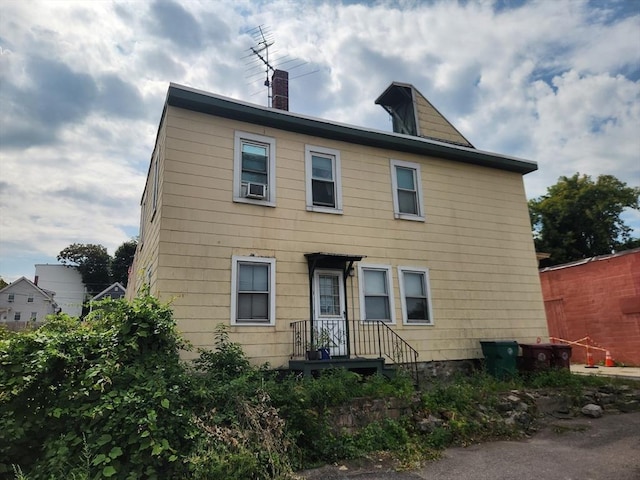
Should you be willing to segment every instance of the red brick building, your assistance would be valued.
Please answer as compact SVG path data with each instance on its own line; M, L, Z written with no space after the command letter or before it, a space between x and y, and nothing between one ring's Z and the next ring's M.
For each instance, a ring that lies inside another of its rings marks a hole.
M550 336L571 340L575 340L588 336L598 345L609 350L614 360L627 365L640 366L640 248L608 255L604 255L562 265L545 268L540 271L540 276ZM585 349L574 347L573 359L578 362L585 362ZM595 363L604 361L604 352L593 351Z

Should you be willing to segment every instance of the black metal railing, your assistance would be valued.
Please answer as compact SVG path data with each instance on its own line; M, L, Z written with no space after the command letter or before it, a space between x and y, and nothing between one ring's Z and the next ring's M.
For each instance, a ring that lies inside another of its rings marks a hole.
M418 369L417 364L418 352L388 325L381 321L337 320L316 320L312 322L308 320L291 322L293 346L291 358L306 358L308 351L314 351L320 348L326 348L332 357L339 358L364 358L368 357L383 358L393 363L396 367L405 369L418 382Z

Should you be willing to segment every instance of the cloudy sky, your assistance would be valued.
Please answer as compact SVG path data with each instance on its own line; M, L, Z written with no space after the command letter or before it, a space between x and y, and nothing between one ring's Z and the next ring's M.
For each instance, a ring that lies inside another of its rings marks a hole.
M373 101L393 80L412 83L478 148L537 161L540 170L524 177L528 198L540 196L561 176L578 172L594 176L611 173L631 186L640 186L640 0L580 0L384 1L212 0L46 1L0 0L0 275L9 282L23 275L33 279L35 263L55 263L58 252L73 242L105 244L111 254L123 242L138 234L139 203L168 84L174 82L266 106L263 78L246 55L255 42L250 32L261 24L274 41L270 57L291 70L290 111L382 130L392 130L388 115ZM631 211L624 217L640 237L640 214Z

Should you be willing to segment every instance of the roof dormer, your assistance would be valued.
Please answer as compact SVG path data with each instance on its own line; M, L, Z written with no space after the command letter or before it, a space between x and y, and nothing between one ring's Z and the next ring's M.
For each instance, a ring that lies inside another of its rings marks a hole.
M393 82L374 102L380 105L392 116L393 128L394 133L410 135L473 148L472 144L433 106L413 85L397 82Z

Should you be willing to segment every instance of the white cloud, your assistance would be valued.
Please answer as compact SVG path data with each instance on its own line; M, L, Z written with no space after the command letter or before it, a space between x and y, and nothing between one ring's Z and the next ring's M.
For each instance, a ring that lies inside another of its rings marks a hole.
M248 31L263 24L275 40L272 59L297 59L286 66L302 65L291 71L290 104L293 111L337 121L390 130L387 114L372 102L394 80L414 84L476 147L538 161L541 170L524 178L529 196L539 196L561 176L579 172L591 175L612 174L631 185L640 185L640 8L632 2L531 1L518 8L499 7L506 2L392 1L353 3L250 0L133 2L42 1L5 3L0 18L0 226L0 274L9 279L31 274L34 262L53 261L60 250L72 242L105 244L111 251L136 231L140 196L168 83L174 82L265 105L266 94L261 73L248 79L251 58L244 58L254 41ZM640 236L640 216L632 211L624 216Z

